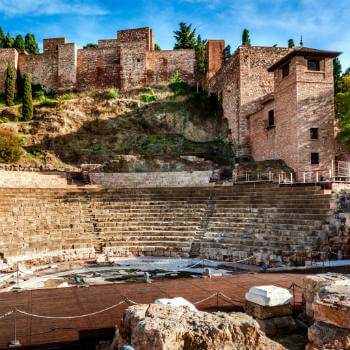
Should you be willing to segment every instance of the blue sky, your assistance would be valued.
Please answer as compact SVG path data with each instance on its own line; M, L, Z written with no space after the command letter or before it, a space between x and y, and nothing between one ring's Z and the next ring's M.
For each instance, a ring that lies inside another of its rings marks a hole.
M181 0L83 0L0 0L0 23L5 33L10 32L12 36L33 32L41 44L43 38L65 36L69 42L75 42L80 47L89 42L95 42L99 39L116 38L116 30L149 26L154 30L157 43L164 49L171 49L174 43L173 32L180 21L191 23L204 38L213 39L223 39L235 49L240 43L242 30L247 27L250 31L252 44L266 46L273 45L286 46L290 37L298 44L302 32L305 46L323 49L342 51L341 61L344 69L350 66L350 26L348 25L350 16L350 0L340 2L323 0Z

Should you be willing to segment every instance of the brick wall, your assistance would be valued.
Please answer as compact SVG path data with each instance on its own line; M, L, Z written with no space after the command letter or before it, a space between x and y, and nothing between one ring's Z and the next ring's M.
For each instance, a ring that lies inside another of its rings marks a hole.
M290 74L282 79L281 67L274 72L275 88L274 99L263 105L259 111L249 117L250 129L250 139L252 155L255 160L282 159L297 172L299 179L303 177L302 173L306 172L305 177L314 178L316 172L328 178L332 161L335 155L334 142L334 118L333 63L331 58L321 60L321 72L312 72L307 70L307 60L303 57L295 56L290 62ZM274 109L275 126L267 129L268 121L268 111ZM311 165L311 153L319 153L319 165ZM318 139L312 140L310 134L310 128L318 128Z
M142 42L146 46L146 50L154 50L154 35L152 29L145 27L146 28L131 29L125 30L121 30L117 32L117 40L120 42Z
M146 187L179 187L199 185L208 185L212 172L213 171L195 171L193 172L165 172L143 173L90 173L89 176L92 184L101 185L106 188L118 188L122 187L127 188L135 187L139 188Z
M58 84L59 90L66 91L72 90L76 87L77 79L77 48L75 43L68 44L58 45Z
M94 48L88 49L78 50L77 55L77 89L88 88L94 88L115 87L120 88L120 73L121 69L120 62L120 47L109 48L105 48L93 49Z
M58 89L58 51L46 51L44 54L34 55L23 54L19 55L18 65L22 74L27 71L31 77L32 82L37 84L41 84L44 89L48 91L50 90L57 91Z
M52 38L48 39L43 39L43 51L44 53L48 52L57 51L58 49L58 45L62 45L67 43L67 42L65 38Z
M9 62L10 62L16 73L18 62L18 54L16 49L0 49L0 93L3 93L5 90L5 85L6 73Z
M223 40L208 40L207 44L206 45L206 56L208 64L207 69L207 74L209 79L221 68L223 60L223 51L225 48L225 41Z
M190 83L194 83L194 77L193 72L195 60L195 55L194 50L165 50L161 51L147 51L147 57L146 55L147 63L147 84L157 83L163 81L167 80L178 70L181 74L181 78L189 82Z

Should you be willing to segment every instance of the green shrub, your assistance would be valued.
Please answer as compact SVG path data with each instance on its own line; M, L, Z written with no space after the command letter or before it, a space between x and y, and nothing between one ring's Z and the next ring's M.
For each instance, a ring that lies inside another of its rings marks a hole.
M7 68L5 84L5 88L6 104L8 106L12 106L14 102L15 90L15 83L16 83L14 70L11 64L9 63Z
M44 98L45 96L45 91L43 90L38 90L34 92L34 94L35 98L40 99Z
M147 93L153 95L154 93L152 89L148 87L144 87L139 90L143 93Z
M182 80L178 80L180 81L173 82L169 84L170 91L171 90L172 90L176 96L185 95L192 93L192 89L187 82L186 82Z
M177 69L170 79L170 83L173 83L180 80L181 74Z
M32 97L31 80L29 74L25 72L23 77L24 85L24 90L22 106L22 111L23 119L26 120L31 120L33 116L33 108Z
M21 138L16 135L14 135L11 131L7 130L0 130L0 163L17 163L20 158L22 154L21 146L22 142Z
M51 100L47 98L44 98L41 102L37 107L41 108L42 107L54 107L55 105L55 103Z
M160 98L156 95L145 95L143 96L143 100L145 103L154 102L152 101L156 101Z
M66 93L67 94L64 94L58 97L59 100L64 101L71 100L71 95Z
M110 90L107 96L108 99L115 99L119 98L119 91L117 90Z
M26 158L35 159L36 157L34 154L30 153L26 153L25 156Z

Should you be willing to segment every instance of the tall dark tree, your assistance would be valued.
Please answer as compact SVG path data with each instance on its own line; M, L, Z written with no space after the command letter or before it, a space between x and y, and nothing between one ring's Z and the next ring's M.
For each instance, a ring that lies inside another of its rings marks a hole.
M179 30L173 32L175 33L174 38L176 39L176 43L175 44L174 49L194 49L196 45L196 29L192 29L192 24L187 25L186 23L182 22L179 25Z
M340 90L338 85L341 78L342 69L341 64L339 58L335 58L333 61L333 69L334 85L334 89L336 95Z
M83 47L83 49L90 48L98 48L98 44L89 43Z
M23 119L26 120L31 120L33 116L33 112L32 93L31 80L29 75L26 71L23 76L24 89L23 93L22 104L22 111Z
M242 45L251 46L250 35L248 30L246 29L244 29L242 35Z
M32 34L28 33L25 38L25 48L28 53L33 54L38 54L39 52L38 45L35 39L35 38L34 34Z
M16 85L17 87L17 96L22 99L23 98L24 88L24 84L23 77L21 73L19 66L17 69Z
M12 48L14 44L14 40L11 36L10 33L7 33L7 34L4 41L4 48Z
M161 51L161 50L160 46L156 43L154 45L154 50L157 51Z
M294 40L293 39L289 39L288 42L288 48L294 48L295 46Z
M197 84L197 92L199 89L199 83L202 78L204 78L207 70L207 62L206 57L205 46L207 42L207 40L202 40L200 35L198 35L195 48L195 59L196 57L194 68L195 77Z
M21 35L17 35L13 45L13 47L19 50L25 50L25 43L23 37Z
M344 77L346 75L350 75L350 67L348 68L347 68L344 74Z
M231 54L231 46L229 45L227 45L223 51L222 56L223 54L223 62L227 61L232 55Z
M11 64L9 63L8 62L7 72L6 70L5 89L5 101L7 106L12 106L14 102L15 92L15 73L13 68Z
M3 30L0 26L0 48L3 48L4 46L5 37L4 34Z

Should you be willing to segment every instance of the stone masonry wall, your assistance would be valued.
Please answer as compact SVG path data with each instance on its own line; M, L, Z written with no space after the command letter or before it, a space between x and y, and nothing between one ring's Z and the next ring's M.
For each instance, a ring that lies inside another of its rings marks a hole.
M135 187L139 188L146 187L180 187L200 185L208 185L213 171L195 171L193 172L165 172L143 173L90 173L89 175L91 183L95 185L101 185L106 188L126 188Z
M58 88L58 51L48 51L43 54L33 55L23 54L19 55L18 65L21 73L27 72L31 77L32 82L36 84L41 84L44 89L48 91L52 90L57 92Z
M0 171L0 187L11 188L62 188L67 187L67 181L65 173L48 173L42 172L16 171Z
M77 81L77 48L75 43L69 43L71 44L58 45L58 82L59 90L65 91L74 89L76 85Z
M154 50L154 35L152 29L145 27L146 28L131 29L125 30L121 30L117 32L117 40L120 42L137 42L142 41L145 45L146 50Z
M88 49L78 50L77 55L77 89L90 88L94 88L115 87L120 88L120 73L121 69L120 62L120 47L113 47L103 46L97 49L92 48Z
M208 64L207 70L207 74L209 79L221 68L223 61L223 52L225 48L225 41L223 40L209 40L206 45L206 56Z
M166 81L178 70L181 74L181 78L185 80L190 83L194 83L193 69L195 62L195 55L194 50L163 50L161 51L147 51L147 56L146 60L147 64L147 84L157 83L162 81Z

